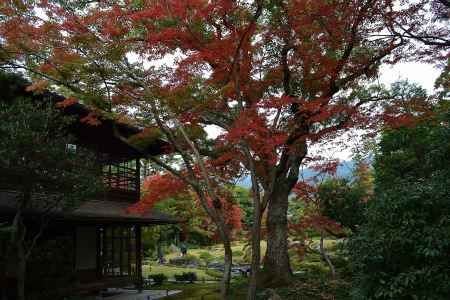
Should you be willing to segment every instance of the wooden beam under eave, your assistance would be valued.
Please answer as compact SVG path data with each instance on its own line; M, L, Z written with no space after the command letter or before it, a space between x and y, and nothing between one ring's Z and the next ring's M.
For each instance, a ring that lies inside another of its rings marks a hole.
M136 233L135 231L136 237L136 270L137 276L136 285L139 292L142 292L143 288L143 284L142 263L142 248L141 235L142 231L141 229L141 225L136 225Z

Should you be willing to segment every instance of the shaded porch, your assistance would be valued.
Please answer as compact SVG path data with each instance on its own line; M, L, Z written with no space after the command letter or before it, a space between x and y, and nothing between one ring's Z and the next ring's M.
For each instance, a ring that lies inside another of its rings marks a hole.
M155 211L142 215L134 215L126 213L126 208L129 204L121 202L101 201L96 200L87 202L65 219L75 225L74 235L75 247L75 268L78 276L79 290L86 293L99 291L111 287L120 288L133 286L140 291L143 285L142 270L142 227L176 223L177 221L164 214Z

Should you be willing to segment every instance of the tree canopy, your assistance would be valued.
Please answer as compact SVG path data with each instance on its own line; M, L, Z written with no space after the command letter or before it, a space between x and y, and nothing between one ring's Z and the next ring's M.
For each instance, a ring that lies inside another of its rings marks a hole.
M65 88L68 94L97 108L97 114L131 120L141 125L158 127L158 133L169 142L179 163L175 168L172 160L149 158L196 193L204 209L217 225L227 253L231 254L221 195L223 186L244 173L250 174L252 181L252 197L254 206L253 245L259 246L262 212L267 210L267 233L268 243L265 264L268 282L273 285L287 284L292 276L287 249L287 220L288 196L298 181L300 167L306 163L319 163L321 159L310 154L310 147L320 142L327 141L352 128L377 129L382 125L411 123L416 116L404 107L405 103L379 93L362 93L362 87L375 80L382 64L394 64L403 59L412 58L444 63L449 31L434 17L438 11L434 0L404 1L399 6L395 0L333 0L313 1L309 0L203 1L146 0L142 1L67 1L13 2L2 6L0 60L3 67L26 69L37 77L32 89L41 89L51 83ZM220 133L211 138L204 132L209 125L218 128ZM255 266L253 276L260 270ZM259 248L252 251L259 256Z
M384 131L375 162L375 179L376 187L374 199L368 203L367 221L362 227L359 234L352 239L350 246L356 281L355 299L445 299L449 293L449 244L448 232L450 228L450 176L449 146L450 136L448 103L443 103L443 109L435 119L421 124L415 127L405 127Z

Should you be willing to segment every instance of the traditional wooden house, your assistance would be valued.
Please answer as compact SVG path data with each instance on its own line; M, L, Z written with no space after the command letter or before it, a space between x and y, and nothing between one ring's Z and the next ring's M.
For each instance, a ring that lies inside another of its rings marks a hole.
M103 181L107 187L99 196L84 202L74 210L54 213L50 224L46 230L42 240L50 240L62 237L70 241L66 260L76 275L74 279L77 290L87 292L95 292L108 287L116 287L135 284L139 289L142 283L142 258L141 231L143 226L177 223L175 219L165 214L155 211L140 215L127 213L126 208L137 201L140 196L140 184L143 177L141 165L142 155L159 155L167 151L165 142L157 139L142 152L136 150L117 136L118 131L123 138L138 134L142 129L104 119L97 127L79 121L90 113L89 109L78 103L65 108L64 113L75 117L77 121L71 126L70 131L76 137L77 143L71 147L87 147L96 151L99 164L103 171ZM16 208L14 183L4 171L0 176L0 223L10 222L14 216ZM7 242L3 241L3 246L0 242L0 270L1 288L5 294L6 289L14 290L14 278L8 277L7 269L8 261L3 260ZM25 215L27 222L31 223L42 213L37 209L29 208ZM64 99L52 94L53 100L58 101Z

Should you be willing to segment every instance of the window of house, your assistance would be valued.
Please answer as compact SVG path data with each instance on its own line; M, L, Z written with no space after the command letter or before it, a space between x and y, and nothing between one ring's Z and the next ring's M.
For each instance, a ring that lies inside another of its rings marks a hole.
M134 227L113 226L109 227L104 227L100 229L100 237L101 241L100 246L100 259L102 266L102 274L105 276L134 276L136 273L136 239Z

